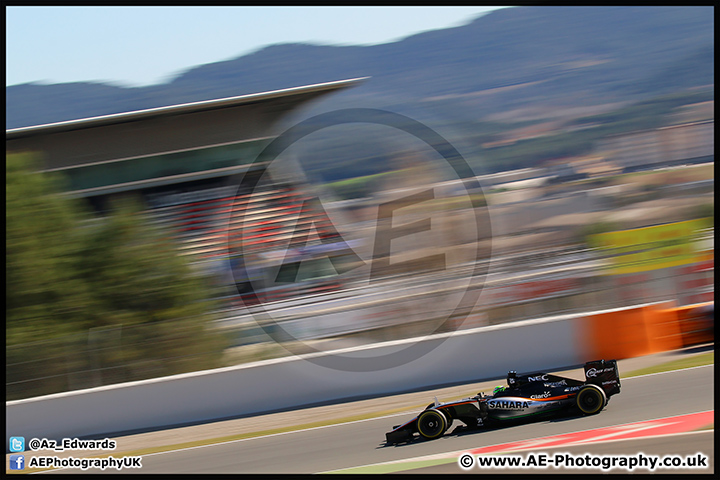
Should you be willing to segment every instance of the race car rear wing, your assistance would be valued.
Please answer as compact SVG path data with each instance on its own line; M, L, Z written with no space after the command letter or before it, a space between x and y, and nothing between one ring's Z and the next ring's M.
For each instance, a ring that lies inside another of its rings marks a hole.
M602 388L605 392L607 397L609 397L620 392L620 379L616 360L599 360L595 361L587 362L584 366L585 375L586 379L586 383L594 384Z

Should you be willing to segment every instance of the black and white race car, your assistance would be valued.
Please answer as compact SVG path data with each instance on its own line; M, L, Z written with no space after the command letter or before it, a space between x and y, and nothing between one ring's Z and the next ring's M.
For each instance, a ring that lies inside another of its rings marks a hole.
M394 444L412 440L417 432L424 439L436 439L443 435L456 419L470 428L529 420L572 410L580 414L591 415L599 413L607 404L611 396L620 392L620 381L616 360L600 360L585 363L584 368L586 380L582 381L541 372L519 375L510 370L507 377L508 387L497 387L492 395L479 394L475 396L452 402L442 403L436 401L409 422L395 426L386 435L387 444Z

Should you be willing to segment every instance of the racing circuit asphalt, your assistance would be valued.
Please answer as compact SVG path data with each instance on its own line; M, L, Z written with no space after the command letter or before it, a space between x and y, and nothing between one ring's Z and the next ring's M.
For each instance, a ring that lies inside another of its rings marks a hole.
M570 417L492 430L449 434L435 441L418 440L413 443L395 446L384 446L384 435L392 426L411 419L417 412L406 413L356 422L254 438L164 453L143 455L141 470L123 470L122 473L317 473L448 452L467 450L483 446L535 438L714 409L713 365L622 380L622 392L612 398L608 406L598 415L586 417ZM685 435L673 445L672 440L647 439L616 443L613 451L627 454L660 451L664 454L683 454L683 448L706 454L714 466L713 434ZM464 473L456 463L416 470L418 473ZM585 445L581 453L607 454L609 444ZM582 370L578 369L567 375L582 378ZM56 473L80 473L80 470L61 470ZM428 402L432 401L433 392L429 392ZM470 390L468 396L478 392Z

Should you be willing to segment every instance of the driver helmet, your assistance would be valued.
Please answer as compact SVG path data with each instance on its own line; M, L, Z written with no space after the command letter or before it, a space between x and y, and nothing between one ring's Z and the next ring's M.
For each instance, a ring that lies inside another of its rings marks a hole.
M505 390L505 387L503 386L496 386L493 391L493 396L494 396L501 392Z

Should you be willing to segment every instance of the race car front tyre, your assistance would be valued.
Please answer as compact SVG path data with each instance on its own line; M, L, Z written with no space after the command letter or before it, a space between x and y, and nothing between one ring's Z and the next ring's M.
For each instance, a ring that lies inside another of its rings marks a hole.
M441 411L444 415L446 420L446 426L445 430L448 431L451 427L453 424L453 417L451 413L446 409L442 409Z
M607 402L606 396L603 390L599 387L595 385L589 384L580 389L576 397L576 404L581 412L587 415L591 415L599 413L603 409Z
M447 422L444 414L436 410L426 410L418 417L417 424L418 433L424 438L430 440L435 439L443 435L447 428Z

